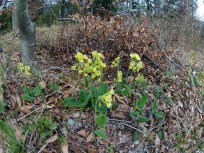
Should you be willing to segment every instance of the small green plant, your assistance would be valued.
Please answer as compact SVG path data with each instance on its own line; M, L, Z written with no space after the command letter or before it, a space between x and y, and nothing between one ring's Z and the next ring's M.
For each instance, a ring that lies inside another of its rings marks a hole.
M7 105L5 101L1 101L3 102L0 102L0 113L3 113L5 110L5 108Z
M25 152L25 148L22 143L18 140L17 139L15 135L15 131L10 125L5 122L1 120L0 121L0 138L1 142L5 143L8 148L8 153L23 153Z
M55 82L49 82L49 85L50 89L54 91L58 91L59 89L59 82L57 81Z
M44 140L45 140L46 137L53 135L53 131L56 129L57 125L54 123L52 118L50 117L44 116L46 117L40 117L36 122L32 123L28 123L24 125L24 130L25 134L30 134L36 131L39 133L40 139L40 143Z
M146 103L147 105L148 100L148 96L146 95L142 96L140 96L140 99L136 101L135 101L134 105L135 107L135 111L131 112L130 111L130 115L133 119L137 119L139 122L140 123L144 123L149 121L149 119L146 115L145 117L145 108L144 110ZM151 110L150 112L157 118L155 119L162 120L163 120L165 116L165 113L163 111L159 111L158 108L158 106L156 100L155 100L152 105Z
M109 145L107 148L108 152L110 153L114 153L113 145Z
M100 113L97 117L96 115L95 122L96 122L97 130L95 132L96 135L106 140L107 138L107 136L105 132L105 126L107 122L107 118L105 114Z
M130 115L133 119L137 119L139 122L140 123L144 123L148 121L149 119L146 117L145 117L143 113L144 113L144 108L148 100L148 96L147 95L143 95L145 96L142 96L139 100L134 102L135 110L135 111L130 113Z
M163 120L166 114L165 113L165 112L158 110L158 105L156 99L153 103L152 108L152 113L157 119L162 120Z
M106 64L101 60L105 57L96 51L92 51L92 58L89 58L88 56L78 52L75 56L77 63L72 66L72 69L78 71L78 81L83 77L84 83L81 87L82 88L79 92L78 98L72 97L68 97L64 99L64 105L67 107L77 107L82 109L90 107L96 111L95 119L96 127L95 134L103 139L107 139L107 136L105 132L105 127L107 120L106 114L108 110L112 105L112 96L114 93L113 89L109 90L108 84L102 83L103 79L103 71L106 67ZM119 70L120 58L121 57L117 57L112 63L111 68L117 68L117 79L116 92L121 95L125 96L130 95L131 91L131 85L128 84L126 80L122 78L122 71ZM142 67L142 63L140 58L138 54L130 54L131 60L129 70L136 74ZM139 75L137 81L142 81L143 77ZM98 80L99 84L94 86L94 80Z
M23 87L23 89L24 93L20 95L22 96L21 97L22 99L27 101L30 102L34 101L34 98L40 96L42 94L47 92L45 90L45 89L42 88L41 85L38 85L33 89L27 86ZM54 91L58 91L59 89L59 82L49 82L49 88ZM44 90L46 92L44 92L43 92Z
M34 101L34 97L36 97L40 95L41 95L42 91L42 87L39 85L38 85L33 89L32 89L28 87L27 86L23 87L24 94L21 95L21 97L22 99L30 102Z
M64 102L65 106L70 107L74 107L83 108L92 107L95 111L99 113L100 114L96 116L95 120L97 128L96 132L95 130L96 135L105 139L107 139L107 137L105 133L105 127L107 120L105 113L107 112L107 108L110 108L112 104L112 96L114 92L112 89L109 93L108 90L108 85L106 84L102 84L101 86L97 87L93 86L89 91L84 90L80 90L79 95L79 99L77 99L73 97L68 97L64 99Z
M116 93L123 96L127 96L130 95L132 87L132 86L133 85L129 84L128 83L124 78L122 82L118 82L116 86Z

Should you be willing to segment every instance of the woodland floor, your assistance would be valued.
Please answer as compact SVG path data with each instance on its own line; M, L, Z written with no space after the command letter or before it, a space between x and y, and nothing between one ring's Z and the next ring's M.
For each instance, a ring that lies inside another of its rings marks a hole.
M7 58L6 76L5 97L7 105L4 112L0 114L0 119L5 121L15 128L17 139L21 140L26 147L28 152L59 153L73 152L76 153L98 153L114 152L119 153L177 153L200 153L204 152L204 124L203 120L204 116L204 90L202 85L195 85L192 81L193 74L188 74L194 71L198 74L203 70L204 53L200 52L195 52L193 59L192 69L189 69L188 63L190 58L188 53L182 48L173 49L172 59L174 56L180 59L179 68L176 68L173 62L169 65L175 68L165 72L160 68L156 68L144 60L143 61L144 66L141 72L145 77L146 83L146 87L140 87L131 90L133 96L134 93L139 100L139 95L148 94L148 101L144 108L143 115L147 117L148 121L144 123L139 123L138 120L130 118L130 111L134 111L133 100L132 96L123 96L116 94L113 97L116 107L107 112L108 122L106 126L107 141L95 136L95 112L90 108L86 109L66 108L63 103L64 99L69 96L77 96L80 86L76 78L76 74L70 69L73 63L68 61L72 61L74 57L74 53L69 54L69 56L63 55L51 55L48 50L41 50L41 48L37 48L35 54L36 65L34 74L25 79L19 76L16 67L20 60L21 55L18 51L20 47L18 38L12 39L13 34L1 36L0 42L7 42L5 50L9 50L11 54L10 61ZM40 132L36 129L29 134L25 134L25 125L30 124L34 124L40 118L44 117L49 120L52 115L53 121L57 126L51 135L47 136L44 140L40 140ZM21 99L23 92L23 87L28 86L32 88L39 84L45 86L47 92L40 96L34 98L34 102L29 103ZM152 106L156 100L158 106L157 110L164 113L165 117L157 118L152 112ZM55 82L59 82L59 90L55 91L49 88L49 81ZM109 79L104 81L114 88L116 84L112 84L111 71L107 71L105 75ZM131 77L129 77L129 84L131 84Z

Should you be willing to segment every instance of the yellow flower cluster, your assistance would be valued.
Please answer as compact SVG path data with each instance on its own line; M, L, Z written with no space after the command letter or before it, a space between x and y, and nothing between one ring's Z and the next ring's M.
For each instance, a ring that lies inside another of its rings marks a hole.
M78 61L78 63L76 63L73 67L72 65L72 69L75 70L77 67L78 69L78 74L80 74L84 73L84 76L91 76L93 80L94 78L98 78L99 82L100 80L100 78L102 74L102 70L106 67L106 64L102 62L102 58L104 58L102 54L97 52L98 51L94 51L91 53L93 58L91 59L79 52L75 55L75 57Z
M24 70L25 75L28 76L32 73L28 72L30 71L30 66L24 66L24 64L22 63L18 63L18 67L17 67L20 72L23 72Z
M135 81L141 83L145 81L144 76L140 74L138 74L138 75L135 79Z
M135 72L138 72L141 68L142 70L142 64L141 59L138 54L134 53L135 54L131 53L130 55L131 59L129 67L129 69Z
M118 82L122 82L122 71L117 71L117 80Z
M112 95L114 94L114 90L112 89L110 89L112 90L107 93L101 96L100 95L98 101L99 99L99 105L100 107L101 103L103 103L108 107L106 108L110 108L112 104Z
M115 59L112 63L111 67L119 67L120 61L120 57L119 57L115 58Z

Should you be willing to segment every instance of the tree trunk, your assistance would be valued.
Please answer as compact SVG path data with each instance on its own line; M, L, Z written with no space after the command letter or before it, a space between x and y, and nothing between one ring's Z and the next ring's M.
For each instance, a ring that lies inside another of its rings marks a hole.
M4 106L3 102L4 103L5 102L4 97L4 92L3 85L5 85L5 83L6 75L4 66L5 62L5 59L3 55L2 49L0 47L1 52L0 50L0 106ZM1 112L1 107L0 109L0 114ZM1 149L0 147L0 151L1 153Z
M16 1L14 0L13 4L14 2L14 8L12 12L12 29L14 33L17 33L17 29L16 16L16 11L15 13L16 9L15 6L16 8Z
M17 25L19 32L21 40L22 46L22 62L26 65L32 65L34 61L34 55L35 37L35 27L31 20L29 15L28 4L28 0L16 0L16 7L15 5L16 11L15 10L16 15L16 19Z

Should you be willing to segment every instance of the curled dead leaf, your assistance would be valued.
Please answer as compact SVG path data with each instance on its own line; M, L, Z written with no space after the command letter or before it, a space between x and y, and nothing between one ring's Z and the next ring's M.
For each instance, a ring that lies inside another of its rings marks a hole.
M20 111L26 114L28 114L33 107L35 105L25 105L27 106L22 106L20 107Z
M86 142L93 142L95 139L95 135L92 131L88 136Z
M118 94L114 94L114 96L118 102L123 103L121 104L125 104L125 102L122 96L121 98Z
M83 130L78 131L77 134L84 137L88 137L86 136L88 135L86 131L82 129Z
M42 80L39 84L43 89L46 88L46 83L43 81Z

